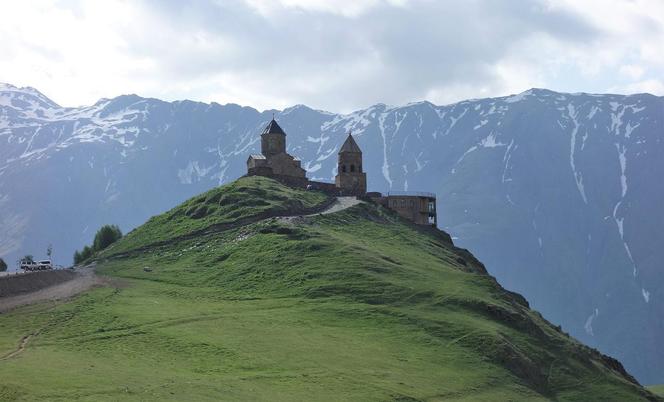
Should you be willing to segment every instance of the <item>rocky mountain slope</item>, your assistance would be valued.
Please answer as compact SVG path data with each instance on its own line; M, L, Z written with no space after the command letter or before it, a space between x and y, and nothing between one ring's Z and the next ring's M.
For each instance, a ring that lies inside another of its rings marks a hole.
M531 310L523 297L503 289L468 251L454 247L447 233L406 223L394 213L368 202L329 214L312 213L330 208L330 199L320 193L291 190L270 179L251 176L212 190L148 221L97 256L97 272L112 278L108 285L62 305L33 306L0 316L0 370L2 400L311 400L408 401L433 400L486 401L507 400L558 401L661 400L636 383L619 362L577 342Z
M518 95L439 106L424 102L394 107L379 104L344 116L297 106L276 113L277 120L287 133L289 151L302 159L310 177L330 181L335 173L336 152L350 129L363 149L370 190L426 190L438 193L439 223L461 246L471 248L506 288L522 293L545 317L585 342L621 360L643 383L664 383L664 321L664 283L662 237L659 228L664 227L664 190L660 177L664 169L664 99L646 94L628 96L614 95L564 94L535 88ZM104 223L116 223L126 230L198 193L243 175L248 154L258 152L260 128L271 118L273 111L258 112L252 108L185 101L171 103L130 95L101 100L90 107L62 108L34 89L2 85L0 93L0 256L12 261L22 253L38 254L53 242L56 259L69 261L74 249L90 242L95 230Z

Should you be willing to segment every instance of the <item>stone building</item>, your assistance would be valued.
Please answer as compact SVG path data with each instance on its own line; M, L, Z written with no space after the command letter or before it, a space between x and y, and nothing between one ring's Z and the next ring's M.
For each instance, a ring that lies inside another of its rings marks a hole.
M371 197L375 202L395 211L401 216L417 224L424 225L428 225L437 226L436 195L432 193L422 192L389 192L386 196L378 195Z
M437 222L436 205L436 195L431 193L399 192L391 192L384 196L380 193L367 193L367 178L363 168L363 163L362 151L350 133L338 152L338 170L334 183L311 181L307 179L305 170L301 166L301 161L286 152L286 134L273 118L261 133L261 155L250 155L247 161L247 176L257 175L270 177L290 186L322 191L334 195L354 196L363 197L397 212L400 216L417 224L435 226Z
M301 187L306 187L308 181L306 177L306 171L301 166L301 161L286 152L286 134L273 118L261 134L261 155L250 155L247 161L247 175L255 175L268 176L278 179L286 184Z
M362 152L350 133L342 146L338 154L338 172L335 178L335 186L345 195L352 195L361 196L367 193L367 187L366 174L363 170L362 163Z

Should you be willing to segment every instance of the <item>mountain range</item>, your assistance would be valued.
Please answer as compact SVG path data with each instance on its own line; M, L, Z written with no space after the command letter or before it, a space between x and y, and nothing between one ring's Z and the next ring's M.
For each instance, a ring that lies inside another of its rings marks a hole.
M310 178L331 181L336 172L336 153L350 130L362 149L370 191L432 191L437 193L439 227L451 234L456 245L471 249L505 288L522 293L543 316L584 342L621 361L643 383L664 383L664 322L664 283L662 239L664 192L660 177L664 169L664 98L646 94L628 95L567 94L537 88L507 97L471 100L443 106L420 102L397 107L379 104L347 114L335 114L299 105L281 111L187 101L166 102L130 94L102 100L90 106L71 108L60 106L35 89L0 85L0 256L10 262L27 253L41 259L48 245L53 244L55 262L70 263L74 250L90 243L96 229L107 223L118 224L125 232L194 195L244 175L247 155L258 152L261 128L274 116L287 133L288 152L299 157Z

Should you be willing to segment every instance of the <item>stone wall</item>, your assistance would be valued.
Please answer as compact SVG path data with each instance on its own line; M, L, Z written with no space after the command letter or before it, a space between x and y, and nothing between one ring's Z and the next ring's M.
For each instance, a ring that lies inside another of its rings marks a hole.
M311 190L315 190L324 192L330 195L340 195L340 189L333 183L321 182L313 181L309 181L308 185Z
M76 276L76 271L68 269L66 270L58 270L42 271L18 274L4 277L0 277L0 297L7 297L25 293L33 292L41 289L71 280Z
M246 176L262 176L271 178L278 181L283 184L290 187L306 189L309 182L306 177L299 177L289 176L283 175L273 174L271 169L267 170L258 168L260 169L250 169Z

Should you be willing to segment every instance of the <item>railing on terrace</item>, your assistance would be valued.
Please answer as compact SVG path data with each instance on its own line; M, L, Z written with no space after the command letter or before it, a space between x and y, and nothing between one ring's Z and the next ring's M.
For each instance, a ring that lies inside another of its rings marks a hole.
M436 198L436 194L434 193L429 192L409 191L391 191L387 193L387 196L415 196L419 197Z

